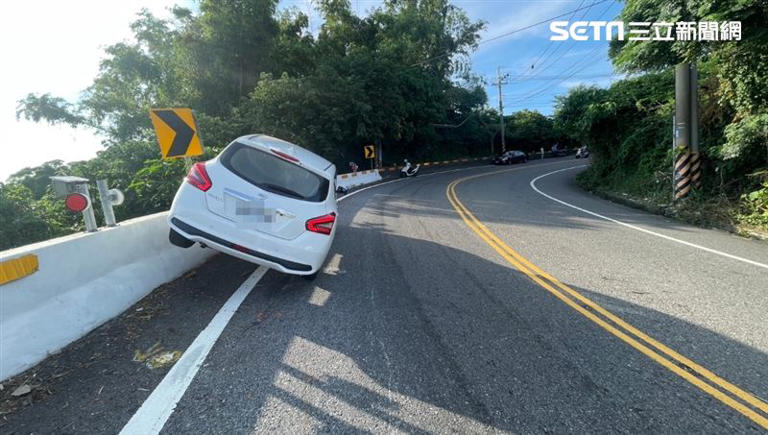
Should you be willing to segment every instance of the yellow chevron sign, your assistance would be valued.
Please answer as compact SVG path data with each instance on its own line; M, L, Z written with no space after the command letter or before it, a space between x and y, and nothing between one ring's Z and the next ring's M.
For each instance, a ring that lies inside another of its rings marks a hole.
M150 115L156 134L163 159L182 157L188 157L200 155L204 153L202 142L199 135L193 111L188 108L168 108L166 109L150 109Z
M367 159L371 159L375 158L375 146L373 145L365 145L364 148L364 158Z

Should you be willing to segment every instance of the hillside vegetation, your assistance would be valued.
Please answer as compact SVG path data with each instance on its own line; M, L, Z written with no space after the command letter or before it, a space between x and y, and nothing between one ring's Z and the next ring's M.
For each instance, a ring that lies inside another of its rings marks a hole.
M620 17L623 21L742 21L742 41L726 42L639 42L613 41L610 54L615 66L633 77L615 83L607 89L580 87L557 99L554 123L572 139L590 146L594 154L593 164L580 178L581 184L591 190L627 196L653 208L695 223L725 227L739 231L768 230L768 27L768 3L749 0L726 2L704 0L681 3L659 0L628 0ZM674 65L680 62L696 62L699 68L700 146L702 153L703 187L682 201L672 205L672 117L674 113Z

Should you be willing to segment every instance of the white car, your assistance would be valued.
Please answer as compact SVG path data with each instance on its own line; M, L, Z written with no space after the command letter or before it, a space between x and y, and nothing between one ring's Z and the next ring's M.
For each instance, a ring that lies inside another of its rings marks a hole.
M256 134L241 137L232 142L215 159L194 164L175 196L168 219L171 244L187 248L197 242L227 254L289 274L302 275L312 279L324 263L335 234L338 209L334 192L336 169L331 162L299 146L270 136Z

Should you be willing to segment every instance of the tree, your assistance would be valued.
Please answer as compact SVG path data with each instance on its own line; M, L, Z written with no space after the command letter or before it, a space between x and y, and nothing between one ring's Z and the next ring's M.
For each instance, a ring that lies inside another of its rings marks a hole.
M53 160L36 167L27 167L11 175L7 180L7 184L14 184L18 183L23 185L30 189L33 199L40 199L46 192L51 184L50 176L64 175L69 171L69 167L60 160Z
M522 110L510 116L508 121L505 121L506 127L506 135L508 142L508 148L513 148L521 150L525 152L533 152L537 151L541 148L549 149L556 140L556 137L552 120L536 111Z
M5 184L0 183L0 219L4 223L0 228L0 252L26 243L31 243L53 237L59 234L56 228L50 224L45 213L36 206L32 191L21 183Z

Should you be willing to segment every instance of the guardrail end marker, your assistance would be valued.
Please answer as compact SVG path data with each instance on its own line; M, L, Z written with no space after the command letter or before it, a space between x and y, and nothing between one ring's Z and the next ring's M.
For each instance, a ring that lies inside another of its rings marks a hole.
M9 282L14 281L34 273L39 269L39 264L37 256L33 254L29 254L20 257L0 262L0 286Z

